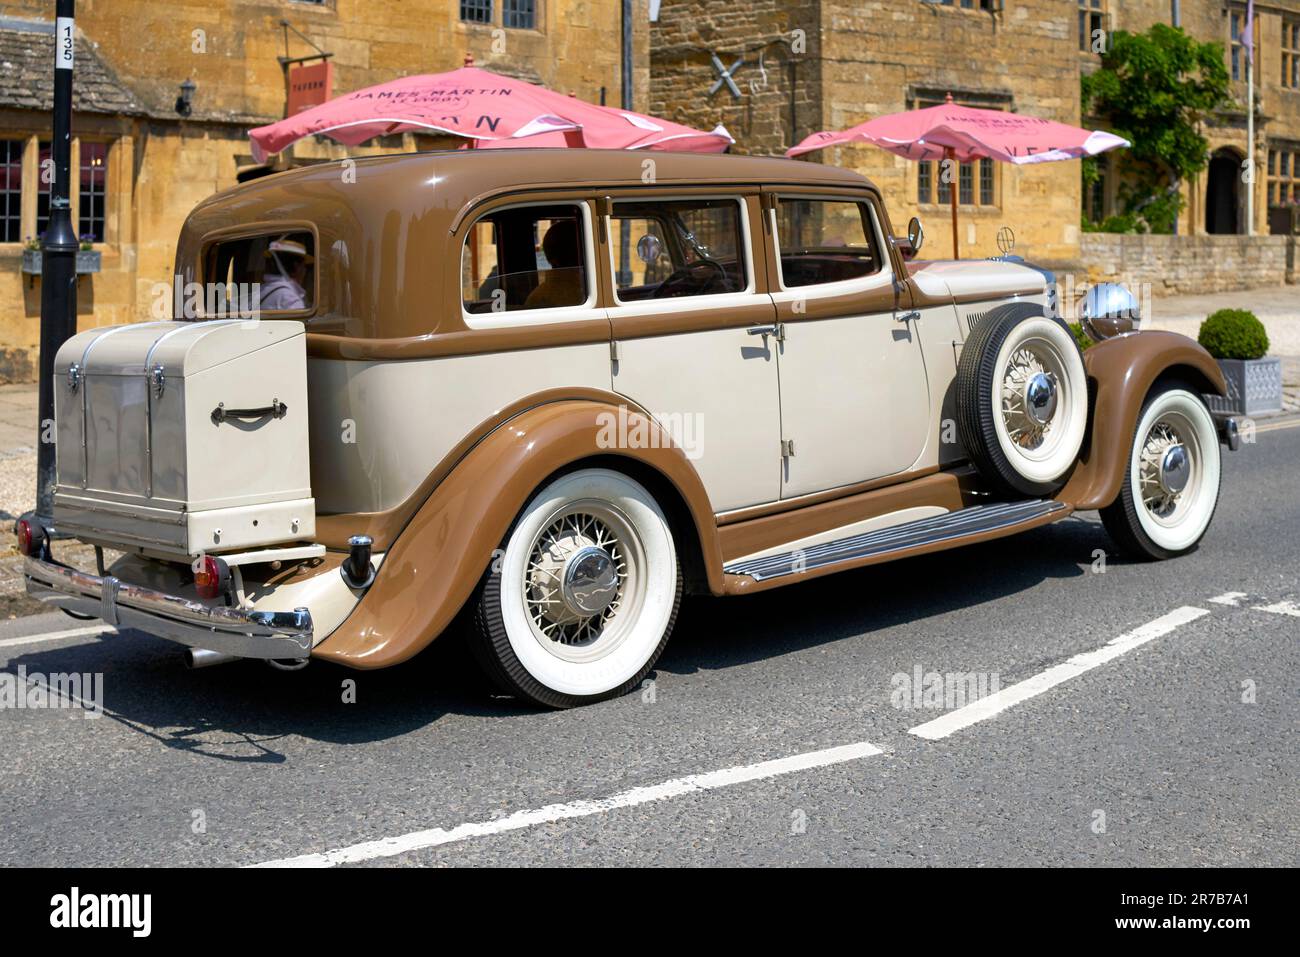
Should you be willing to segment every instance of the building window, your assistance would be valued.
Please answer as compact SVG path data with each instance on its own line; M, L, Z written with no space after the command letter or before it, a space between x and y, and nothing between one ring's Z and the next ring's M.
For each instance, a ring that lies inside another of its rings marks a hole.
M1105 12L1102 0L1077 0L1078 37L1080 50L1084 52L1099 53L1104 52L1105 44Z
M995 206L996 201L994 160L980 159L975 161L959 163L957 172L959 204L966 205ZM948 205L951 201L951 184L943 181L942 170L942 161L923 161L918 164L918 203ZM973 186L978 181L978 194Z
M1300 203L1300 148L1292 149L1270 149L1268 153L1267 170L1267 193L1269 206L1280 206Z
M1086 213L1089 221L1095 224L1101 224L1106 219L1106 190L1109 171L1109 159L1105 157L1096 157L1095 162L1096 178L1089 184L1085 184L1085 192Z
M1242 42L1245 29L1245 12L1233 10L1230 14L1230 72L1232 81L1241 81L1245 79L1246 65L1246 52Z
M1292 19L1283 17L1282 21L1281 44L1281 85L1293 89L1300 89L1300 19Z
M78 212L77 230L81 238L89 237L90 241L98 243L103 242L106 213L106 195L108 151L108 144L82 141L80 145Z
M994 193L993 160L984 159L979 161L979 205L988 206L994 205Z
M21 234L22 160L25 143L20 140L0 140L0 242L18 242L25 238Z
M932 165L928 162L918 163L918 203L927 204L933 202L932 189Z
M487 24L491 24L493 17L492 0L460 0L460 19L467 22Z
M535 29L536 23L536 0L504 0L503 9L503 24L505 28L526 29Z

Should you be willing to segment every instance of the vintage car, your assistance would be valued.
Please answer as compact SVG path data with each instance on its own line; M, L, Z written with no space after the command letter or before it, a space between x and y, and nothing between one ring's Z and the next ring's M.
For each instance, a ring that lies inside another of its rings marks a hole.
M1136 331L1135 299L1116 285L1091 288L1080 313L1096 344L1082 353L1061 316L1053 276L1007 254L995 260L919 262L920 223L896 237L879 190L860 175L817 164L766 158L554 150L429 152L313 166L257 180L208 199L188 216L177 246L174 287L160 294L156 322L91 329L70 339L56 356L57 531L98 547L97 570L60 564L57 535L33 522L18 527L29 593L64 610L183 643L194 665L251 657L294 669L315 658L365 670L402 663L459 623L488 674L513 696L557 708L610 698L639 685L665 647L684 591L731 597L1028 530L1097 508L1117 546L1143 559L1170 558L1192 549L1208 528L1219 492L1221 444L1236 445L1235 422L1213 419L1202 396L1226 393L1217 363L1192 340L1162 331Z

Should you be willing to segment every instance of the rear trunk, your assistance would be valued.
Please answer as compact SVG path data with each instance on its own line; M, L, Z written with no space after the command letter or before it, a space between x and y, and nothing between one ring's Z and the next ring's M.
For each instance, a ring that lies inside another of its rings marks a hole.
M299 321L156 322L91 330L69 339L56 356L55 385L57 468L54 516L56 528L88 541L169 559L310 539L314 534L314 510L309 473L305 337Z

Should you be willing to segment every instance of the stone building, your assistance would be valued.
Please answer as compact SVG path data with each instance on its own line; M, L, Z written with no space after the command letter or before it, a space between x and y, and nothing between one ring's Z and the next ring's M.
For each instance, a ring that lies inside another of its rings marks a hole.
M651 32L650 111L699 127L722 121L738 139L737 150L778 154L813 131L849 127L877 115L936 104L949 92L957 102L1030 114L1077 125L1089 125L1080 115L1080 75L1100 65L1094 42L1098 31L1143 31L1156 21L1177 22L1198 39L1222 41L1239 104L1210 119L1204 128L1213 156L1210 169L1182 187L1188 203L1178 226L1183 235L1244 232L1245 62L1240 42L1247 4L1231 0L769 0L727 4L704 0L663 0ZM1116 183L1112 174L1084 198L1079 163L1066 162L1016 168L986 161L962 167L958 184L961 255L994 255L998 227L1011 224L1017 236L1017 252L1060 265L1075 266L1082 260L1081 212L1097 220L1114 211ZM1264 233L1280 227L1282 202L1295 203L1300 181L1300 0L1263 0L1256 5L1257 162L1255 232ZM947 192L930 163L912 163L865 144L813 152L808 159L857 169L883 187L897 229L914 214L923 218L932 255L947 255L951 245Z
M99 255L99 271L78 279L78 314L82 327L150 318L154 286L171 275L177 232L188 211L202 199L256 172L245 132L284 115L285 81L278 57L312 55L314 45L332 54L334 91L340 93L406 75L454 70L469 53L478 65L595 101L619 106L622 76L620 3L613 0L82 0L78 5L74 90L73 207L77 231ZM44 230L49 188L41 173L50 137L54 5L48 0L0 2L0 340L0 382L33 379L39 333L40 277L22 272L25 244ZM324 139L303 142L295 148L295 162L419 148L429 139L394 136L351 151ZM648 0L635 0L632 29L634 108L644 109L648 85ZM184 82L193 83L187 116L177 112Z

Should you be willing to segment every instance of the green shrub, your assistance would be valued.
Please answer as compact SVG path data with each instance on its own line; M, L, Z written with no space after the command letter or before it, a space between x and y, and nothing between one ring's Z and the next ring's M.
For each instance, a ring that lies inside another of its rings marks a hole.
M1269 342L1265 327L1251 311L1240 309L1221 309L1208 316L1203 322L1199 330L1198 341L1214 358L1248 360L1262 358L1268 352Z
M1080 322L1070 322L1069 327L1081 351L1086 350L1095 343L1083 328Z

